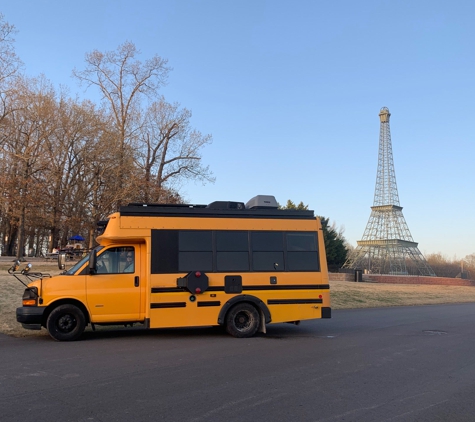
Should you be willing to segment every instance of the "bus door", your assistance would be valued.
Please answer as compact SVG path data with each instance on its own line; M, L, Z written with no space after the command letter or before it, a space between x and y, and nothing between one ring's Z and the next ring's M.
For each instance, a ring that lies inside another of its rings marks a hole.
M107 249L103 249L101 254L97 256L96 274L86 276L87 303L91 313L92 322L138 321L140 316L141 294L140 265L140 246L115 246Z

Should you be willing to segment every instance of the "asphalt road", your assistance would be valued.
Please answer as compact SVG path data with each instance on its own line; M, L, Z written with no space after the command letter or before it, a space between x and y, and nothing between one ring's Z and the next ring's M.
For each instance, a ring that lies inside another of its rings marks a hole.
M334 311L332 319L304 322L299 326L284 324L268 326L268 334L249 339L235 339L215 328L148 331L114 331L87 333L80 342L58 343L46 336L14 339L0 334L0 418L2 422L21 421L213 421L475 421L475 304Z

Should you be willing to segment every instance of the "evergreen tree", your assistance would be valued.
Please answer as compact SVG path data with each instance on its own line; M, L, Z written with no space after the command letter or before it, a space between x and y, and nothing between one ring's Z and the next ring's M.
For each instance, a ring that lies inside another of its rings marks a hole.
M347 258L348 250L345 244L346 242L341 231L337 231L335 225L329 225L329 218L319 216L322 224L326 252L327 262L329 270L336 271L343 265Z
M326 251L327 263L329 270L336 271L343 265L347 258L348 250L342 230L337 231L335 225L329 225L329 218L318 216L320 218L323 230L325 247ZM284 207L279 205L280 209L308 210L308 205L304 205L302 201L297 205L289 199Z

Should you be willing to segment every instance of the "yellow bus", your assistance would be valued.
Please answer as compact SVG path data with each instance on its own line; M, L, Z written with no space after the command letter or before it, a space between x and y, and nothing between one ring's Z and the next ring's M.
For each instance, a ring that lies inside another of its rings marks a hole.
M16 310L17 321L28 329L46 328L52 338L59 341L78 340L87 325L130 325L141 323L146 328L224 326L228 333L236 337L250 337L259 332L266 332L266 324L290 322L297 324L302 320L331 317L328 275L321 222L312 211L281 210L273 196L258 195L247 203L219 201L206 205L146 204L128 204L99 224L98 247L68 270L52 278L39 277L28 285L23 296L23 306Z

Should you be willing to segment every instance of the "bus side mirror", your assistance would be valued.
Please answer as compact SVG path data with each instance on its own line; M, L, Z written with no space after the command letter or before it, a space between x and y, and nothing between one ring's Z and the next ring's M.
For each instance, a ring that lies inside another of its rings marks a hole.
M92 250L89 257L89 274L94 275L92 274L96 274L97 253L97 251L96 250Z
M65 270L66 264L65 266L66 260L66 253L59 253L58 256L58 266L60 270Z
M20 261L18 260L16 260L12 266L12 267L7 271L11 274L16 271L17 271L20 265Z

